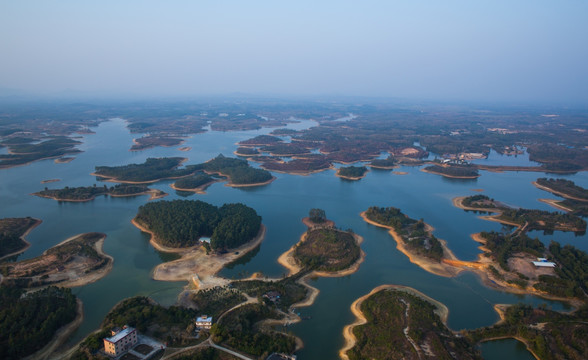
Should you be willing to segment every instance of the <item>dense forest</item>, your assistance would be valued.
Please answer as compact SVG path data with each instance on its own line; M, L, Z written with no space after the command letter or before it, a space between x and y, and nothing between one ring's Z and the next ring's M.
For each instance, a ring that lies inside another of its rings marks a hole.
M172 157L170 158L148 158L143 164L131 164L119 166L96 166L94 174L100 177L110 178L124 182L148 182L161 179L182 177L187 176L195 172L194 166L188 166L183 169L175 169L186 159L179 157Z
M255 356L260 359L264 359L272 353L276 352L285 353L293 353L295 346L295 339L291 336L276 332L262 331L259 327L258 323L263 320L269 318L278 319L282 316L274 310L259 304L249 304L243 306L228 313L225 316L212 326L211 334L214 341L238 350Z
M207 162L197 165L193 168L204 170L208 172L218 173L225 176L228 176L233 184L241 185L261 183L271 180L272 176L270 172L266 170L251 167L246 160L226 157L221 154Z
M0 359L21 359L44 347L53 337L57 329L73 321L76 315L76 297L72 294L70 289L53 287L48 287L38 291L25 294L23 289L2 285L0 289Z
M581 298L586 298L588 291L588 254L570 245L566 245L562 247L559 243L552 241L549 246L549 252L553 258L557 265L555 271L559 278L550 276L539 276L540 283L535 285L536 288L558 296L564 296L569 297L573 296Z
M237 247L249 241L258 234L261 224L261 218L253 209L241 204L226 204L219 208L213 205L198 200L194 201L188 200L175 200L149 203L140 207L135 220L144 225L155 234L158 241L163 245L171 247L189 247L197 244L200 237L211 237L211 247L216 250L224 250Z
M435 311L435 306L417 296L398 290L382 290L372 295L362 303L361 309L367 320L367 324L354 327L353 332L357 339L355 346L347 352L350 360L373 359L420 359L425 350L423 344L428 344L427 357L439 359L482 359L479 353L475 348L474 343L465 338L456 336L443 323ZM416 346L419 352L415 351Z
M408 248L421 255L437 261L441 261L443 254L443 248L441 242L426 229L426 225L422 219L418 221L410 218L398 209L393 207L370 207L365 213L366 218L381 225L391 227L401 236Z
M293 255L297 262L303 267L308 270L313 270L334 272L348 268L360 258L361 251L355 240L353 233L340 231L332 228L318 228L308 230L304 241L298 243L295 248Z
M22 250L27 245L21 238L26 231L32 226L36 224L39 221L30 217L25 218L6 218L0 219L0 258L6 255Z
M174 183L174 187L178 189L194 189L198 187L209 183L214 180L210 175L204 174L198 174L196 175L179 179Z
M338 169L338 175L342 177L349 178L360 178L364 176L367 172L368 171L366 167L364 166L356 167L358 166L351 166L347 167L342 167Z
M564 179L542 178L536 179L536 183L540 185L561 193L574 198L578 200L588 201L588 190L576 185L573 181L568 180Z
M369 165L372 167L376 168L389 169L393 168L397 163L396 159L392 156L387 157L389 158L383 159L375 159L371 161Z
M478 170L474 167L467 166L463 165L442 166L438 165L432 165L424 168L426 171L439 174L444 175L451 177L468 178L475 178L479 176Z

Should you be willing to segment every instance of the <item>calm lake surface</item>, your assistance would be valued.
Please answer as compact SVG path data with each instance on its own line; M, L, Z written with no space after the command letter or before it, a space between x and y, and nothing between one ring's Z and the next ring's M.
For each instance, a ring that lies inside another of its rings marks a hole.
M474 260L479 252L470 234L481 231L506 230L500 224L479 219L476 214L452 207L452 197L476 194L475 189L483 189L486 195L514 206L555 211L537 199L557 197L534 187L531 182L546 174L526 172L491 173L483 171L477 180L453 180L420 171L420 167L401 167L408 175L395 175L388 171L371 170L363 180L352 182L335 177L335 170L328 170L308 177L275 173L277 180L267 186L252 188L230 188L221 183L213 184L204 195L177 193L168 186L174 181L163 181L150 186L171 194L165 200L182 198L202 200L219 206L225 203L241 202L255 209L263 218L268 232L259 252L248 262L220 272L228 278L238 278L260 271L271 277L281 276L287 271L277 263L278 256L295 244L306 229L301 220L311 208L322 208L338 227L355 231L365 238L362 247L368 256L357 273L341 278L321 278L312 283L321 291L315 305L298 310L311 318L290 327L289 331L302 338L306 346L298 354L300 359L335 359L343 343L342 328L353 320L349 307L354 300L381 284L398 284L410 286L447 305L450 310L449 325L454 330L490 325L499 319L492 304L525 302L536 305L544 303L557 310L566 309L566 305L531 296L519 296L492 290L482 285L477 276L468 272L456 278L444 278L430 274L409 262L408 258L396 250L396 243L385 230L366 224L358 214L371 206L395 206L413 218L422 218L435 228L435 236L447 240L449 246L461 260ZM155 266L171 258L150 247L148 237L130 223L140 206L148 202L148 197L120 198L99 197L87 203L60 202L29 195L46 187L53 188L110 184L99 182L90 173L99 165L119 165L144 162L147 157L181 156L189 158L187 164L205 162L221 153L231 157L237 142L272 130L225 132L210 131L192 136L183 145L170 148L159 147L138 152L129 151L133 139L141 135L129 133L124 120L115 118L92 129L97 133L82 136L81 153L71 163L57 164L49 160L0 171L0 217L36 217L44 222L27 237L33 246L18 259L32 258L67 238L80 233L96 231L108 234L103 249L115 258L113 270L100 281L72 290L84 302L85 321L69 341L73 345L98 327L109 310L122 299L138 295L150 296L164 305L172 305L186 283L152 281L150 274ZM511 341L483 343L482 349L486 359L525 358L529 353ZM546 242L554 240L588 250L587 236L559 232L548 235L533 231L530 235ZM530 164L527 155L518 155L516 159L493 153L487 161L492 164ZM562 176L584 187L588 187L588 177L585 172L574 175ZM288 127L298 129L316 126L315 122L306 120ZM57 183L41 184L44 179L62 179ZM193 147L189 152L179 151L180 146Z

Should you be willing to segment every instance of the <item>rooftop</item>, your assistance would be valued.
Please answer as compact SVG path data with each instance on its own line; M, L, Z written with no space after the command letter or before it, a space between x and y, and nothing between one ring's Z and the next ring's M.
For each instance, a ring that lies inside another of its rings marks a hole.
M212 322L212 316L210 317L208 317L205 315L198 317L196 319L197 322Z
M127 327L119 332L113 336L105 339L106 340L112 343L116 343L117 342L135 330L135 329L131 327Z

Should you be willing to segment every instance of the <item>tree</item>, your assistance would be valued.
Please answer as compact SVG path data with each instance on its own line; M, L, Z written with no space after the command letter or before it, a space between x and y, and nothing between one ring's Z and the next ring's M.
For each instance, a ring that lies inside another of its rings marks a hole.
M309 211L309 217L312 222L317 223L322 223L326 221L327 220L325 211L321 209L315 208L314 208Z

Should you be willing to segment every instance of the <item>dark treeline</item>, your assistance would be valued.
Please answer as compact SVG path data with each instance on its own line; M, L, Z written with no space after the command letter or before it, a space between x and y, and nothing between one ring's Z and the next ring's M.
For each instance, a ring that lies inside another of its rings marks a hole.
M366 217L370 220L382 225L391 227L401 236L408 247L417 253L424 256L437 261L441 261L443 254L443 248L441 243L437 238L427 231L424 221L412 219L402 213L399 209L392 207L382 208L384 207L370 207L365 213Z
M194 166L189 166L184 169L175 169L182 163L184 159L180 157L172 157L170 158L148 158L143 164L131 164L119 166L95 166L95 173L96 175L115 179L121 181L145 182L160 179L187 176L195 172Z
M256 236L261 226L261 218L253 209L241 204L226 204L219 208L215 206L198 200L194 201L188 200L175 200L149 203L140 207L135 219L149 228L163 245L173 247L188 247L197 244L200 237L211 237L211 247L216 250L224 250L237 247L247 242Z
M437 173L449 176L460 177L476 177L480 175L477 169L472 167L460 165L460 166L456 165L448 166L433 165L423 168L428 171Z
M390 156L386 159L376 159L372 160L370 164L372 167L376 167L389 168L394 167L397 163L395 158L391 156Z
M576 185L573 181L562 179L544 178L540 178L536 180L537 184L538 184L553 190L564 194L569 196L588 201L588 190Z
M76 315L76 297L72 294L70 289L53 287L48 287L44 289L23 295L25 290L7 286L0 286L0 359L19 359L31 354L45 346L52 338L59 328L73 321Z
M346 177L357 178L364 176L367 171L368 171L366 167L364 166L359 167L355 166L351 166L347 167L343 167L339 168L338 172L340 176Z
M198 174L196 175L179 179L174 183L174 186L180 189L194 189L205 184L209 183L214 180L212 177L206 174Z
M193 168L222 174L230 178L231 183L240 185L266 182L272 179L271 173L266 170L251 167L247 161L242 159L224 157L226 156L220 154L215 158L208 161L208 162L197 165Z
M0 258L6 255L21 250L27 245L20 237L32 226L38 221L30 217L25 218L8 218L0 219Z

